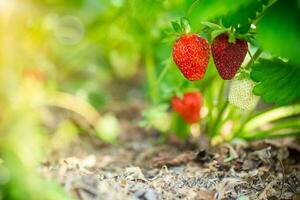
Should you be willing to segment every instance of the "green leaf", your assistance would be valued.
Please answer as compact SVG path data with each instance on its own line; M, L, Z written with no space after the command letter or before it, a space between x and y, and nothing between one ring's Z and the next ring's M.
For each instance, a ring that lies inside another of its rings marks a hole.
M172 26L175 32L178 33L182 33L183 31L183 30L180 24L176 21L172 21L171 24L172 22Z
M277 56L281 56L285 57L298 64L300 64L300 58L299 54L300 50L300 14L298 10L298 6L296 0L290 0L288 1L279 1L276 3L266 12L264 17L260 21L257 26L257 37L258 41L263 48L268 51Z
M243 132L253 134L254 130L264 125L264 124L268 124L276 122L282 122L279 124L283 125L282 120L283 119L292 119L292 116L299 116L300 112L300 104L298 103L299 104L287 105L289 106L274 107L268 110L263 111L250 118L246 123L243 129Z
M218 29L222 29L223 28L219 25L215 23L204 21L205 22L201 22L201 24L206 26L214 30Z
M217 29L219 30L215 30L211 32L211 36L212 40L219 35L228 31L224 29Z
M268 3L268 1L256 0L255 0L250 3L239 8L236 12L232 12L226 15L222 18L222 24L226 27L231 27L229 26L235 27L237 32L241 34L246 33L250 30L250 26L252 21L257 17L259 13L263 11L263 6Z
M300 75L300 68L295 66L290 63L286 63L279 59L269 60L264 59L260 59L259 62L252 67L251 75L250 75L253 80L259 82L255 87L253 91L255 95L262 96L265 102L270 103L274 102L279 105L283 105L291 102L300 98L300 78L299 80Z
M245 6L252 2L254 0L213 0L215 1L209 0L196 0L193 5L193 9L190 11L189 15L189 19L191 24L193 28L199 28L200 24L199 22L206 20L212 19L217 17L225 15L229 13L237 11L241 6Z
M145 110L142 114L144 118L144 120L139 124L143 127L148 128L152 128L152 127L160 131L161 132L165 132L169 130L171 123L170 117L167 112L168 108L169 108L169 104L160 104L158 105L152 106Z

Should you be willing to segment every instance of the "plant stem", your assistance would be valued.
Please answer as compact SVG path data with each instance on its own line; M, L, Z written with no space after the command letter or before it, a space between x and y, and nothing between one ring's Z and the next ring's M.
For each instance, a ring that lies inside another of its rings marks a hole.
M226 81L222 81L219 93L218 100L218 104L221 104L223 97L224 92L226 85Z
M156 82L156 86L158 87L160 83L163 79L167 73L171 65L171 58L168 58L165 65L163 69L160 73L158 78Z
M218 130L219 130L219 126L221 121L222 121L223 114L227 107L229 103L228 102L227 100L223 105L218 114L217 118L213 124L212 131L210 131L209 136L212 137L216 135Z
M258 48L254 54L251 59L245 67L245 69L249 69L250 67L256 60L261 54L263 51L261 48Z
M219 129L220 124L222 120L223 115L227 107L228 107L229 103L230 102L226 101L221 109L217 119L215 123L214 128L213 135L211 136L215 136L218 132L217 132Z
M148 85L148 87L150 99L152 102L153 103L157 103L159 99L158 91L156 85L156 80L155 67L153 57L153 53L151 43L146 50L145 60L146 70Z
M271 0L269 3L263 10L259 15L252 23L252 24L256 25L259 21L264 15L267 10L274 4L279 0Z
M249 49L247 50L250 57L250 60L253 60L253 57Z
M219 92L218 97L218 102L217 102L219 106L214 106L214 103L209 113L210 113L210 120L208 128L209 132L209 134L208 135L212 137L215 133L217 127L216 127L221 119L218 119L223 117L219 115L222 115L222 107L220 109L220 105L221 107L222 105L221 101L222 102L224 90L225 88L225 81L222 81L221 83ZM213 112L215 107L217 107L218 111L220 111L217 117L215 121L214 119Z
M186 14L187 18L188 18L192 13L197 4L200 0L195 0L190 7L187 12L187 16Z

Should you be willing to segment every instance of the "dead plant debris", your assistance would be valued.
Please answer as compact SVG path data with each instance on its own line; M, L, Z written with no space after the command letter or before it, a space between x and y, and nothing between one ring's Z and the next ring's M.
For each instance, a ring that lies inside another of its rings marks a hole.
M168 200L177 199L214 200L229 199L247 200L258 199L286 199L299 200L300 188L300 161L299 156L293 156L300 153L292 139L284 145L279 140L273 140L254 142L244 145L233 143L203 150L183 151L172 145L157 145L149 136L149 139L127 141L123 144L118 146L104 146L94 145L87 140L81 138L76 144L72 144L69 151L51 154L48 161L40 169L41 174L47 178L58 181L64 188L68 192L74 197L81 200L88 200L105 199L109 200L130 199L156 200L164 199Z

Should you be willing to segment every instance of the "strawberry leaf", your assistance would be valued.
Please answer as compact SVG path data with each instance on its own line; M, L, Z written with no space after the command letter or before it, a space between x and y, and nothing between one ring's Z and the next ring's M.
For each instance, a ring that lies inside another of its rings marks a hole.
M215 23L204 21L205 22L201 22L201 24L206 26L214 30L222 29L223 28L219 25Z
M253 92L254 94L262 97L266 103L272 103L274 102L279 105L283 105L299 99L300 97L300 78L299 80L300 74L300 68L295 66L290 63L286 63L279 59L269 60L264 59L260 59L259 62L252 67L252 70L250 75L252 79L258 83L254 88Z
M243 34L248 32L249 31L251 27L251 23L258 15L260 13L263 11L263 6L267 4L268 4L268 0L267 1L259 0L254 0L249 4L245 5L235 12L232 12L226 15L222 18L222 23L225 27L229 28L231 26L236 28L237 33Z
M200 24L199 21L207 20L219 17L225 14L230 13L237 11L240 7L245 6L252 2L254 0L213 0L215 1L209 0L204 0L198 1L200 0L195 0L190 6L191 9L189 10L188 14L191 25L193 28L198 29Z
M211 36L212 40L219 35L228 31L225 29L217 29L219 30L215 30L211 32Z
M300 50L300 25L300 14L296 0L291 0L289 1L279 1L267 10L264 17L260 20L257 26L257 38L259 43L263 49L268 51L274 55L278 56L282 56L288 58L292 62L297 63L300 67L300 58L299 54Z

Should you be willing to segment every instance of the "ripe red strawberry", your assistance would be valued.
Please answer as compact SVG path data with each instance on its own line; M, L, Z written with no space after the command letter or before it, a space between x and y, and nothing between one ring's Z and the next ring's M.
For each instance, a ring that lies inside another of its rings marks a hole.
M229 80L233 78L239 69L244 60L245 57L247 53L248 47L247 41L239 39L236 39L235 43L229 43L228 38L229 40L228 35L224 34L221 34L214 39L212 45L212 53L215 65L221 77L225 80Z
M181 99L176 96L173 97L171 102L172 106L172 109L176 111L184 120L186 123L191 124L196 123L199 121L200 117L200 110L202 106L202 97L201 93L197 92L187 92L189 93L185 93L183 99Z
M196 34L185 34L180 37L175 43L173 47L173 59L176 64L180 70L187 79L191 81L199 80L203 78L207 68L209 62L210 52L210 48L209 43L205 39L201 37Z

